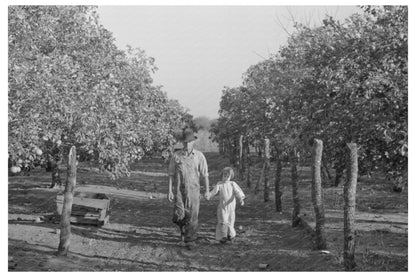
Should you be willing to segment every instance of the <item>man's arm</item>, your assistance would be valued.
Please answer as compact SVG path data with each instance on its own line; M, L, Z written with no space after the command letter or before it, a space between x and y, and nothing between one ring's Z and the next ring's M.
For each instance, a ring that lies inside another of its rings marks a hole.
M205 156L204 156L201 151L200 153L199 170L201 175L203 176L205 187L205 193L204 195L206 200L210 199L209 198L210 193L209 192L209 178L207 162Z
M205 190L205 195L204 195L206 200L209 200L210 193L209 190L209 176L204 176Z
M168 184L168 193L167 197L168 201L172 202L174 197L173 195L172 186L173 180L173 176L169 175Z
M169 175L168 182L168 191L167 198L169 202L172 202L174 198L173 192L172 189L172 185L174 178L175 170L174 155L176 154L173 154L170 160L168 170L168 177Z

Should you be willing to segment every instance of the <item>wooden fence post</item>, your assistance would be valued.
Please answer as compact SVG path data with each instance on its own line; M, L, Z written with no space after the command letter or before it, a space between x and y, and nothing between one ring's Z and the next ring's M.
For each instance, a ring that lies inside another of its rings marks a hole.
M356 190L358 174L358 154L357 145L354 143L348 143L347 145L349 152L349 162L347 168L347 181L344 186L344 256L343 254L344 262L344 267L346 271L352 271L356 267L355 258L355 233L354 218L355 212L356 194Z
M299 216L300 212L300 202L298 192L298 173L297 169L298 161L298 156L296 148L294 147L291 152L291 173L292 195L293 201L294 207L293 205L292 220L292 227L295 227L299 225L301 221Z
M282 165L281 156L281 152L277 145L275 146L276 154L276 164L275 183L275 199L276 211L278 212L282 212L282 202L281 198L282 194L280 186L281 179Z
M68 160L67 179L64 194L64 198L62 211L61 218L61 223L60 241L58 249L58 256L67 256L70 244L71 227L70 226L70 218L72 209L73 197L73 192L75 188L76 184L76 150L75 146L72 146L68 156Z
M313 159L312 170L312 187L311 192L312 200L314 208L316 220L316 243L317 249L322 250L327 248L326 244L325 233L324 229L325 221L323 201L323 193L321 181L321 169L322 155L323 145L322 141L318 139L314 139L312 155Z

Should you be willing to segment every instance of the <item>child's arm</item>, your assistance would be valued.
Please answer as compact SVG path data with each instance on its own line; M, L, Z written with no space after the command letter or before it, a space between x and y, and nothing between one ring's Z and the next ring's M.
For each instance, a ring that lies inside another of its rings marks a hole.
M244 204L245 195L241 188L239 187L237 183L233 182L233 192L238 200L239 200L241 205L243 206Z
M207 201L208 200L209 200L219 192L219 187L218 182L214 187L209 193Z

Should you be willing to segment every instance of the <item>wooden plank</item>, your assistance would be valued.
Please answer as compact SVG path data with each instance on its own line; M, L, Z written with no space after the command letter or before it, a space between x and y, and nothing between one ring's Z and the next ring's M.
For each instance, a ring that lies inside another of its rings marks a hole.
M75 205L91 207L101 209L107 209L108 207L108 200L104 200L87 198L82 198L74 197L73 204Z
M75 205L73 209L73 210L83 212L93 212L100 213L98 212L102 210L102 209L91 207Z
M97 199L102 200L110 200L110 199L107 195L103 193L85 192L76 192L74 196L74 197L83 198Z
M103 225L109 224L109 215L107 215L104 219L103 221Z
M71 215L71 223L81 224L96 225L102 225L102 222L101 222L95 218L91 218L73 217Z
M99 220L104 220L107 214L107 210L105 209L101 210L101 211L99 215Z
M90 208L86 207L78 206L80 208L73 209L73 211L71 212L84 213L90 212L94 213L98 213L103 209Z
M75 212L71 213L71 216L82 217L94 217L99 218L101 217L101 213L95 213L85 212L81 213L81 212L74 213Z
M107 195L103 194L91 193L86 194L84 193L78 193L73 199L73 204L70 219L71 224L85 224L98 226L102 226L109 223L109 219L110 199ZM63 202L64 198L63 194L58 194L56 197L57 212L60 214L62 213Z
M101 200L110 200L110 198L105 194L96 193L78 192L80 193L75 193L74 198L83 198ZM64 195L62 194L57 194L56 200L59 201L63 201Z
M110 201L106 199L100 199L82 198L74 197L73 200L73 205L89 207L99 209L108 209ZM62 209L63 201L63 197L62 195L58 195L56 199L57 207L59 215L60 214Z
M100 213L94 213L86 211L72 211L71 215L76 216L84 216L88 214L94 214L98 216L100 216Z

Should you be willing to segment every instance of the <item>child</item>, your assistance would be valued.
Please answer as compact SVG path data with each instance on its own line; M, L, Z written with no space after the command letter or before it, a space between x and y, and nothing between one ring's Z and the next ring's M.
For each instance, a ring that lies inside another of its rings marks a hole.
M218 240L223 244L227 242L227 240L232 242L236 236L236 232L234 228L235 219L235 215L236 199L237 197L242 207L244 204L244 200L245 196L243 192L236 182L230 181L234 176L234 173L232 167L225 167L222 171L222 181L218 182L212 190L208 196L208 200L210 199L219 192L219 204L217 210L216 240Z

